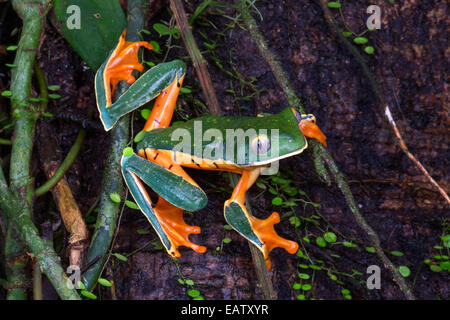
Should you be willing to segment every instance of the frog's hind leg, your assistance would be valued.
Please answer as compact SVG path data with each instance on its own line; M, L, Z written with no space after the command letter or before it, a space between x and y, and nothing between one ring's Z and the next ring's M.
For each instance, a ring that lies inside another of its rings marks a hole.
M127 185L133 197L141 210L156 231L162 243L170 255L174 257L180 257L178 246L185 246L190 248L199 253L204 253L206 248L193 243L189 239L189 234L200 234L200 227L187 225L183 219L183 209L192 211L200 209L206 205L206 196L200 188L191 184L171 170L167 170L160 162L150 158L152 161L146 159L144 154L139 155L134 154L122 157L122 172ZM150 186L159 196L158 202L154 206L144 186L144 183Z
M244 170L240 179L234 190L230 199L225 202L224 209L225 218L230 225L243 236L253 243L263 254L266 260L266 264L269 270L271 265L269 254L275 247L280 247L292 254L296 253L298 249L298 243L284 239L278 236L274 229L274 225L280 222L280 218L277 212L273 212L267 219L263 220L256 218L249 214L245 206L245 192L251 187L258 177L263 168L256 168L251 170Z

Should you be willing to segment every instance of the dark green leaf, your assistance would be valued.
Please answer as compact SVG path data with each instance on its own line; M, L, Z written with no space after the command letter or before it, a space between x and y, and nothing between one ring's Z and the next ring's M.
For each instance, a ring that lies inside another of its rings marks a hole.
M55 24L58 25L61 32L66 39L92 70L96 71L106 59L110 51L115 47L120 35L125 28L126 24L126 19L123 11L120 5L119 1L115 1L95 0L77 0L75 5L79 7L80 17L79 27L76 23L76 11L66 10L73 5L73 1L61 0L54 0L53 5L56 19Z

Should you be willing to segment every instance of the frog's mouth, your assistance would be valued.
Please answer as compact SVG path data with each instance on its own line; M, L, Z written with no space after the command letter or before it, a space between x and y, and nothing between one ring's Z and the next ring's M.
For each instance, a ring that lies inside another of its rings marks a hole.
M308 138L313 138L317 140L323 145L327 148L326 137L326 136L316 124L314 120L310 120L306 119L305 120L301 120L299 123L299 128L304 136Z

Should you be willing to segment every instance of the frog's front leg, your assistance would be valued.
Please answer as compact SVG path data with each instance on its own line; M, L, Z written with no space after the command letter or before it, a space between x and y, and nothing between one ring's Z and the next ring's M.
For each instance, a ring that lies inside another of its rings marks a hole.
M274 225L280 222L280 218L277 212L273 212L267 219L263 220L256 218L249 214L245 206L245 193L254 183L260 174L262 167L257 167L252 169L245 169L242 174L241 178L236 186L230 199L225 202L224 209L225 218L230 225L243 236L253 243L263 254L269 270L271 266L271 262L269 258L269 254L274 248L279 247L283 248L287 251L292 254L296 253L298 249L298 243L284 239L278 236L274 229Z
M144 41L134 42L129 42L125 41L125 31L120 38L116 47L109 55L107 59L98 70L95 77L95 89L97 104L101 121L106 131L110 130L122 116L138 108L156 97L160 98L160 103L164 99L174 106L186 69L184 62L177 60L171 62L159 64L142 74L137 81L131 73L135 70L142 72L144 68L138 59L138 51L140 47L144 47L148 49L154 49L150 43ZM112 97L115 91L116 86L121 79L128 82L131 86L113 102ZM161 101L161 95L166 97Z
M143 213L152 225L169 254L175 257L180 257L178 246L184 246L189 247L198 253L204 253L206 248L193 243L188 239L190 234L197 234L201 232L199 227L187 225L183 219L183 210L195 211L204 207L208 201L203 191L184 171L179 165L170 162L165 154L159 154L158 150L148 149L139 151L139 156L131 152L125 152L122 158L122 174L133 197ZM159 196L158 203L154 206L145 188L144 183L154 190Z

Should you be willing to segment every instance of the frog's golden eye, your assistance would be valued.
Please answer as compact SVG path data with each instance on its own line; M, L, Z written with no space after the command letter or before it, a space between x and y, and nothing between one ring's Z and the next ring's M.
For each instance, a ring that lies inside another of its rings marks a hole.
M269 151L271 146L270 141L268 137L264 135L262 135L254 138L251 142L251 146L254 152L255 152L258 154L263 154Z

